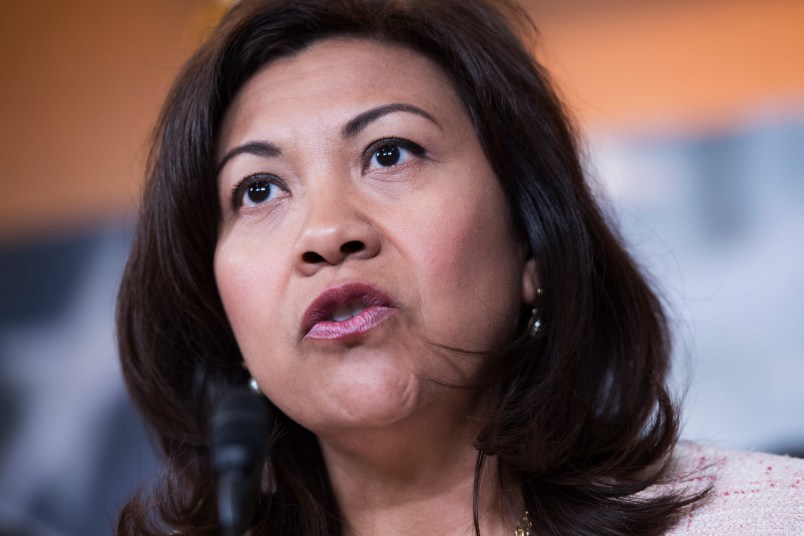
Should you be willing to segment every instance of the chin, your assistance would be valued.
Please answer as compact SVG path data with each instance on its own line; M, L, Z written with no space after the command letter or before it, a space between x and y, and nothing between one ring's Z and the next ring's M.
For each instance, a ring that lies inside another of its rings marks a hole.
M380 374L375 371L372 375L365 372L361 376L350 375L340 381L334 377L319 394L318 399L320 404L317 415L312 417L309 428L314 432L318 430L334 431L338 429L373 428L391 426L404 420L415 413L421 402L421 382L409 373L401 377L397 374Z

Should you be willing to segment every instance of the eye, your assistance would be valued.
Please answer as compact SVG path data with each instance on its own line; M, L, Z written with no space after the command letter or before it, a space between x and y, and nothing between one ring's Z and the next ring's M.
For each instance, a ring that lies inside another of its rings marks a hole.
M404 149L403 149L396 145L386 145L377 151L374 156L378 164L383 167L389 167L397 164L402 157Z
M243 206L248 207L252 207L264 204L280 196L287 191L286 185L279 177L265 173L258 173L247 177L237 184L233 190L232 197L232 204L234 211Z
M415 157L423 156L426 151L420 146L411 141L398 138L390 138L377 141L371 144L365 153L368 157L367 161L364 165L364 169L373 168L387 168L404 164Z

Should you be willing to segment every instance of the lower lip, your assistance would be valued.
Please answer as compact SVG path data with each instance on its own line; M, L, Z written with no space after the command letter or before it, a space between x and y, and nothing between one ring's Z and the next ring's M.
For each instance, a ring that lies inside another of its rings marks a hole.
M394 312L393 308L386 306L370 306L357 315L341 322L327 321L322 321L315 324L304 337L307 338L326 340L347 340L356 338L370 331L380 324Z

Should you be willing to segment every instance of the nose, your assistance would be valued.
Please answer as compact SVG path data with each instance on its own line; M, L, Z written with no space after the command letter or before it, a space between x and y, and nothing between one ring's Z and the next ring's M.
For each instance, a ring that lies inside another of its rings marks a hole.
M360 210L356 208L347 200L340 198L330 198L311 206L295 246L294 258L299 272L307 276L313 275L323 268L340 265L348 260L368 259L377 255L380 251L381 241L377 230L368 220Z

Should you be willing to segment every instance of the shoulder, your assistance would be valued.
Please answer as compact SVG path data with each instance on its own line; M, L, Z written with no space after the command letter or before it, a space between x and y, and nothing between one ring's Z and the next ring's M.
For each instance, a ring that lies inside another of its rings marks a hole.
M711 486L711 495L687 509L677 526L667 534L674 536L690 535L753 534L779 535L804 534L804 460L756 452L721 449L707 445L682 442L676 447L666 483L661 486L680 491L684 488L694 492Z

